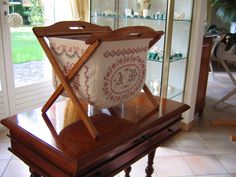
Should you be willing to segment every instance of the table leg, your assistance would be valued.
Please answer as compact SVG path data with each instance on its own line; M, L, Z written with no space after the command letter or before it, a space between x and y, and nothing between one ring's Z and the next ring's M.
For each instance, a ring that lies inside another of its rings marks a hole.
M152 152L148 154L148 160L146 170L145 168L146 173L146 177L151 177L154 171L153 166L153 162L155 155L156 150L152 151Z
M30 171L31 174L30 177L41 177L41 175L39 175L36 171L35 173L35 169L34 171L30 166L29 172Z
M125 177L130 177L131 167L130 165L129 167L127 167L124 171L125 173Z

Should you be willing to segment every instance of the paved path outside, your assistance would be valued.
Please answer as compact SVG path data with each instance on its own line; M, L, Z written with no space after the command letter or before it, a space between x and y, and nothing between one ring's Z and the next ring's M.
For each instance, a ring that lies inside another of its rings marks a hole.
M15 86L18 87L35 83L51 79L51 67L50 63L46 60L41 60L43 61L35 61L27 62L19 64L13 64L15 81Z

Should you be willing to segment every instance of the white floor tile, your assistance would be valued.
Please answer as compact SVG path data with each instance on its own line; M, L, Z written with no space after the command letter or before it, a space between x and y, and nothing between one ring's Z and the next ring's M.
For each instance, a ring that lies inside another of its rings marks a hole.
M227 173L227 172L222 164L212 155L207 155L203 156L184 156L184 157L188 164L194 175L202 175L219 174L223 174Z
M10 160L10 161L2 177L28 177L30 176L29 167L23 162L19 160Z
M10 147L10 143L0 143L0 160L7 160L11 159L12 155L12 153L7 149Z
M4 171L9 161L10 160L0 160L0 177L1 175Z
M231 175L229 174L220 174L218 175L207 175L195 176L198 177L231 177Z
M156 157L154 163L154 167L158 177L162 177L169 176L167 177L180 176L192 176L193 174L190 169L186 162L182 156L174 156L170 157Z
M197 147L197 145L195 148L186 146L187 147L180 147L178 148L181 154L184 155L203 155L212 154L212 153L207 146L203 145L205 146L201 146Z
M236 154L222 154L220 155L216 155L216 157L224 166L229 173L236 173Z

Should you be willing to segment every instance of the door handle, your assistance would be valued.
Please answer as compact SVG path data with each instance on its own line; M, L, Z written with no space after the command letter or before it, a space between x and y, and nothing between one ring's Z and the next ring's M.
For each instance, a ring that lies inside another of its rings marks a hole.
M8 1L3 1L3 5L8 5Z
M9 3L9 2L5 0L3 2L4 7L5 6L4 10L5 8L4 13L4 15L7 16L8 14L8 9L7 11Z

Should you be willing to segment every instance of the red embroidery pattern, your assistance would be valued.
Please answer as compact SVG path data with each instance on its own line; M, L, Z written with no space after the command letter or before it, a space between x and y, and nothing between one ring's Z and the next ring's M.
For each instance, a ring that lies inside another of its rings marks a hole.
M67 65L63 66L64 73L67 75L72 68L73 68L74 64L75 63L66 62L66 64Z
M58 56L62 56L64 53L66 56L66 57L70 58L79 57L79 59L81 55L84 51L85 50L79 47L70 47L66 45L57 45L56 43L52 42L50 44L50 47L54 54Z
M85 90L86 96L87 94L88 103L93 105L92 100L91 102L91 97L89 91L89 83L88 85L89 78L89 74L88 76L89 72L89 67L86 65L84 65L85 70L84 73L85 80L84 82L86 89Z
M122 58L119 58L112 63L109 67L104 77L103 86L102 90L105 96L106 100L113 103L117 103L122 102L126 100L137 93L141 88L142 84L144 83L146 70L146 64L145 66L146 58L142 59L138 56L134 56L133 55L129 56L126 56Z
M81 87L80 80L80 76L79 71L74 77L72 82L71 82L73 89L74 90L79 91L79 87Z
M68 59L80 58L80 55L84 53L85 49L78 47L72 46L72 47L65 45L59 45L55 42L51 42L50 45L50 47L54 55L57 57L64 59L64 63L61 67L65 75L67 75L74 65L73 60L65 60ZM79 87L81 86L80 81L80 76L79 72L72 78L74 79L70 82L73 89L74 90L78 92L79 92ZM56 74L54 74L54 82L57 87L60 83ZM64 55L66 56L63 56ZM65 96L65 93L64 94Z
M113 49L110 51L108 51L108 50L103 53L104 57L109 57L109 56L113 57L116 56L120 57L118 56L123 56L131 54L136 54L144 52L147 52L147 46L142 46L140 47L127 48L119 49Z
M80 82L80 76L79 71L74 77L72 82L71 80L71 84L73 89L78 91L79 90ZM63 66L63 71L65 75L66 76L73 67L74 65L74 63L66 62L66 64L67 65ZM57 86L61 83L59 81L58 83L58 78L57 74L54 73L53 77L55 85Z

